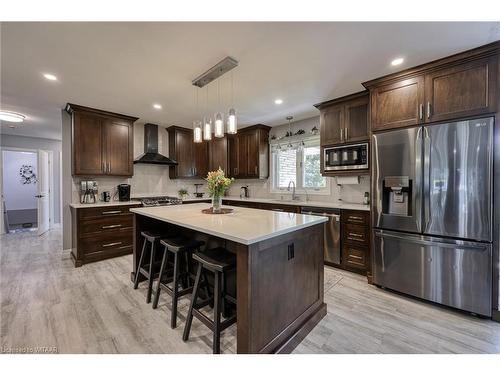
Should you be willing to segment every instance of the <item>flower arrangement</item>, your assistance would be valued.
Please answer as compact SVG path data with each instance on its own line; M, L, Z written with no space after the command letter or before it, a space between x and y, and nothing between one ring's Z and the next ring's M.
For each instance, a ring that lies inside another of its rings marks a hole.
M189 194L187 189L186 188L182 188L178 190L179 197L182 199L185 199Z
M209 194L212 198L212 208L214 212L219 212L221 208L221 203L222 197L234 180L234 178L225 177L224 171L219 167L219 170L209 172L206 179L207 183L207 189Z
M207 179L206 177L207 185L207 189L210 196L215 197L222 197L234 180L234 178L225 177L224 171L219 167L219 169L215 171L208 172Z

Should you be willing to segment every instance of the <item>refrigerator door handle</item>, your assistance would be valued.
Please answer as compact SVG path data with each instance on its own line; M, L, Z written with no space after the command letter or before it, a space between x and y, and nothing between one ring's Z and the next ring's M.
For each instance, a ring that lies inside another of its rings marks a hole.
M488 250L488 245L490 244L480 243L466 242L458 240L456 241L452 241L426 240L416 236L406 235L401 235L392 233L388 233L383 231L374 231L374 235L382 239L387 238L391 238L395 239L409 242L426 246L436 246L450 248L457 248L471 250L481 251Z
M423 186L424 214L424 224L423 231L427 231L430 219L430 209L431 211L430 203L431 199L430 195L431 191L431 177L430 154L431 150L430 143L431 145L431 140L428 129L424 127L424 157L423 164L424 174L423 181L424 179Z
M415 143L415 179L414 184L415 212L415 216L417 228L418 233L422 231L421 195L422 189L422 136L422 127L420 127L417 132Z

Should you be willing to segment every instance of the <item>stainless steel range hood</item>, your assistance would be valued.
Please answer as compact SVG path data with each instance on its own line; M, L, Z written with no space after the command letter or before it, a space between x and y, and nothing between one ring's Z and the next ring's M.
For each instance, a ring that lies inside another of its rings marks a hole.
M134 164L144 164L169 165L177 165L177 162L163 155L158 152L158 125L148 123L144 125L144 154L140 155L135 161L134 159Z

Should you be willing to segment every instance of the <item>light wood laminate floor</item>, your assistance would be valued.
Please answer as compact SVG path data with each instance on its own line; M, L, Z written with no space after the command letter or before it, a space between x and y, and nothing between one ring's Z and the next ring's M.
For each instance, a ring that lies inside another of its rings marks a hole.
M56 347L59 353L211 353L211 332L194 318L190 342L184 343L181 338L189 299L185 296L180 300L178 329L170 329L169 298L163 293L157 311L145 302L145 284L134 290L130 281L131 255L74 268L68 253L61 250L61 231L51 231L40 238L31 233L4 235L0 240L1 346L3 351L14 349L41 347ZM294 353L500 353L500 324L398 295L367 284L364 277L326 267L325 273L325 301L328 306L328 314L296 349ZM236 330L234 325L222 334L222 352L234 354L236 347L235 334Z

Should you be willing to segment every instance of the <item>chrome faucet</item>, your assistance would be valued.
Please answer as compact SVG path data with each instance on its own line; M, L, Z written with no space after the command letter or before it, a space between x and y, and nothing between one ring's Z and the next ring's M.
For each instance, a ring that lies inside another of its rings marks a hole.
M290 186L293 185L292 196L292 200L297 200L298 197L296 195L296 189L295 182L291 180L290 181L288 185L287 190L288 191L290 191Z

